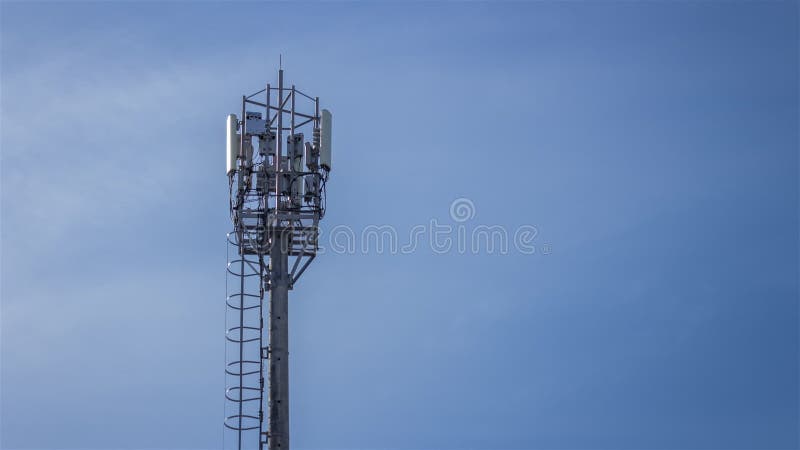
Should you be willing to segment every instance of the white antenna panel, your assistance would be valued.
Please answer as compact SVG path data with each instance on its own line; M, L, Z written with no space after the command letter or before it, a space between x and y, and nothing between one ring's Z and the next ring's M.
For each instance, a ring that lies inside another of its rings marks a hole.
M238 126L238 120L236 114L230 114L227 118L227 134L226 163L227 175L229 175L235 171L236 171L236 160L240 151L240 138L237 132Z
M330 171L331 167L332 128L332 116L330 111L324 108L321 113L321 126L320 149L320 166L326 170Z

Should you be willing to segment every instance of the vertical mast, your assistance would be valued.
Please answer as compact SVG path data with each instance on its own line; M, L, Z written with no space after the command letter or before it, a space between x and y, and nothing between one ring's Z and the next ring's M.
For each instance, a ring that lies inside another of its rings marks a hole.
M269 398L269 437L268 441L270 450L289 450L289 424L288 329L288 291L289 287L288 260L289 236L280 217L276 216L272 229L270 260L270 278L271 282L270 299L269 334L270 349ZM284 108L283 83L283 70L279 69L279 88L278 105L276 159L279 163L278 186L276 208L280 209L283 191L286 187L283 171L287 170L283 161L283 112Z
M269 450L289 450L289 379L288 348L288 292L289 288L288 255L290 232L282 227L278 227L273 230L272 245L270 257L270 276L271 280L269 332L270 348L269 365L270 369L269 376Z

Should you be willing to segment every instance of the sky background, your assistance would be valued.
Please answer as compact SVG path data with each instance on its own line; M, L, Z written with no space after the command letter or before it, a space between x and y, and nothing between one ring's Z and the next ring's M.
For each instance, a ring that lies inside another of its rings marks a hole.
M469 198L477 213L466 225L536 226L539 249L549 246L550 254L437 254L424 246L409 255L327 253L316 260L291 295L292 443L300 449L798 449L798 207L798 3L789 1L420 3L10 2L0 2L0 142L2 158L0 445L3 449L221 449L222 438L225 233L230 229L224 161L224 116L239 111L241 96L274 81L281 52L287 80L312 93L335 113L334 155L325 226L393 225L401 234L432 219L452 224L448 209L455 198Z

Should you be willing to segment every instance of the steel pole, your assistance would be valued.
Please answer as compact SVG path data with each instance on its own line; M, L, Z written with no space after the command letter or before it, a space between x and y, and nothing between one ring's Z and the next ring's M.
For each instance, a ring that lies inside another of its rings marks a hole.
M272 235L272 246L270 256L270 278L271 284L270 295L269 338L270 345L269 364L269 427L268 446L269 450L289 450L289 395L288 332L288 294L290 282L288 268L288 252L290 241L290 232L277 226Z

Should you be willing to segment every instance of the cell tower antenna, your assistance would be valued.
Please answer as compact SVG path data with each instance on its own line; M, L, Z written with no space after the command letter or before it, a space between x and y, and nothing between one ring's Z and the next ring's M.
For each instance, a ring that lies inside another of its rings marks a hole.
M265 449L289 450L289 373L288 294L317 255L319 224L325 213L326 186L331 168L331 113L326 109L320 110L319 97L311 97L293 86L285 87L281 53L279 57L278 83L242 98L241 117L231 114L227 118L227 172L230 196L230 212L233 229L227 236L228 246L226 313L226 377L223 450Z

